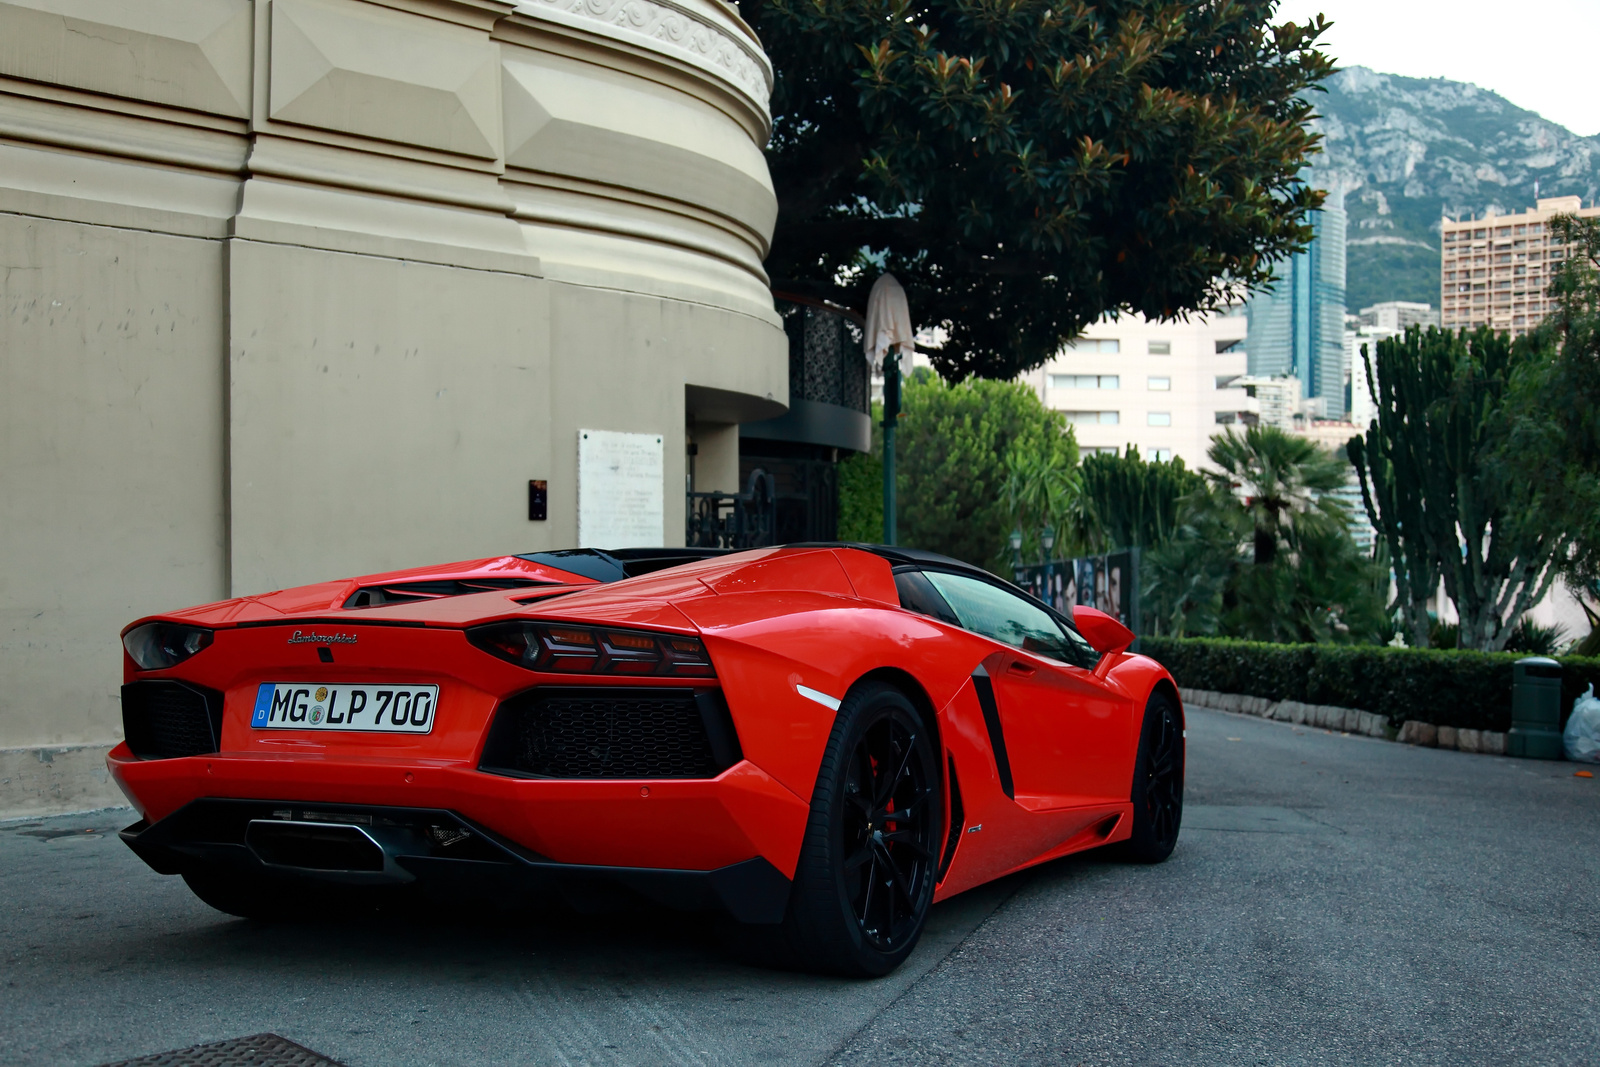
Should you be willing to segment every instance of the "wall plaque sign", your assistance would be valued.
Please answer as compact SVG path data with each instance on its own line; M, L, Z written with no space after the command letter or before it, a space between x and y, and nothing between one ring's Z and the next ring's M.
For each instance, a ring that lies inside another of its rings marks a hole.
M606 549L664 545L664 452L662 435L581 429L578 435L578 546Z

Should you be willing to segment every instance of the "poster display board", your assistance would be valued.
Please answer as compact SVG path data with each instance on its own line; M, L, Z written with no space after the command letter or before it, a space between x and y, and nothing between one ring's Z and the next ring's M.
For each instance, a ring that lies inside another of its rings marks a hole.
M1069 615L1073 606L1082 605L1096 607L1117 619L1136 633L1141 633L1139 560L1140 551L1137 547L1103 555L1061 560L1018 568L1016 572L1017 584L1044 602Z
M578 433L578 547L607 549L660 546L664 544L664 459L663 436L655 434L580 429Z

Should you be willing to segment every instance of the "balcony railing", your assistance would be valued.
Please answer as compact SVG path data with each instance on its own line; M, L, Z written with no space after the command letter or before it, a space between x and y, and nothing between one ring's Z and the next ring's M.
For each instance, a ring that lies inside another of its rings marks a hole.
M860 412L869 411L869 378L860 326L843 312L828 306L797 303L779 298L775 303L783 318L790 349L790 399L825 403Z
M751 471L745 492L736 494L713 492L688 492L686 543L688 547L742 549L768 546L774 543L777 493L774 478L763 469Z

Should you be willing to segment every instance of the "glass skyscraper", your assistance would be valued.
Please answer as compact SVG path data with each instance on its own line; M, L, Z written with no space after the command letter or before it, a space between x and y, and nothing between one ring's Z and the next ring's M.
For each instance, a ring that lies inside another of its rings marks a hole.
M1324 418L1343 418L1346 412L1344 350L1343 342L1346 282L1346 218L1342 192L1330 192L1323 208L1312 217L1315 236L1310 246L1279 266L1273 290L1255 295L1248 303L1248 335L1245 344L1250 375L1275 377L1294 376L1301 382L1304 399L1313 400Z

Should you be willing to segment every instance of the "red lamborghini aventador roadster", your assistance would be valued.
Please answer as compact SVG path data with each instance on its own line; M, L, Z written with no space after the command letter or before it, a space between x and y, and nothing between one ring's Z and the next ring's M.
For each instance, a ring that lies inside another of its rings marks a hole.
M156 872L181 875L202 900L229 914L262 918L324 900L414 893L445 884L505 900L547 889L581 900L608 886L679 908L722 911L796 965L845 974L884 975L915 947L931 903L1026 866L1107 844L1135 862L1164 860L1178 836L1184 775L1183 715L1174 681L1157 662L1127 652L1134 635L1108 615L1081 607L1070 620L990 574L946 558L902 549L829 543L714 555L695 550L563 551L490 559L244 597L140 620L125 630L124 741L108 755L110 771L143 817L121 836Z

